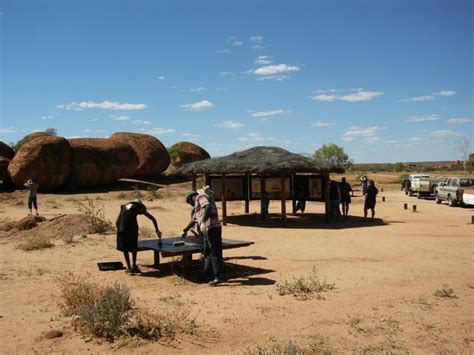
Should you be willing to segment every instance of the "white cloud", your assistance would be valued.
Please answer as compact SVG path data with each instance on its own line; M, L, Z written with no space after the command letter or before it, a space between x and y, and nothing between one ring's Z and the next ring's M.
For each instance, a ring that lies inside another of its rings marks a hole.
M439 116L436 114L432 114L430 115L418 115L409 117L406 121L409 122L421 122L430 121L434 121L439 119Z
M147 120L135 120L131 123L135 124L139 124L148 125L152 124L152 122Z
M370 101L379 96L383 95L383 92L373 92L369 91L359 90L354 93L346 95L339 97L339 100L350 102Z
M228 49L219 49L221 50L216 50L215 53L222 54L230 53L232 51Z
M96 122L99 120L96 118L92 118L94 119L89 119L88 122Z
M250 38L249 38L251 42L256 43L262 43L264 39L264 37L260 35L255 35L257 36L250 36Z
M8 127L10 128L0 128L0 133L5 134L12 134L17 133L17 132L16 128L12 127Z
M405 102L423 102L430 101L434 100L436 96L440 97L446 97L453 96L457 93L456 92L451 90L442 90L444 91L434 92L429 95L415 96L416 97L407 98L400 101Z
M269 65L261 67L253 71L254 74L259 75L274 75L291 72L296 72L300 70L301 69L297 66L290 66L286 64L278 64L274 65Z
M252 113L252 116L256 118L261 118L265 119L265 118L281 114L288 113L291 111L279 109L277 110L268 111L264 111L256 112Z
M78 103L74 102L69 104L63 104L57 105L57 108L63 109L67 109L71 110L80 111L84 109L99 109L122 110L143 110L147 108L147 105L143 104L134 104L115 102L108 101L98 102L86 101L88 102L82 102Z
M180 107L186 110L191 110L198 111L208 109L214 107L214 104L211 102L207 100L204 100L199 102L193 103L180 105Z
M338 94L341 92L348 91L339 89L339 90L334 89L324 90L318 90L319 95L313 96L312 99L317 101L326 102L342 101L349 102L357 102L370 101L384 94L383 92L369 91L360 88L356 89L351 89L352 93L342 94Z
M456 136L461 136L462 134L458 132L450 130L437 130L430 133L432 137L439 138L451 137Z
M255 64L264 65L270 64L273 62L271 61L269 56L261 55L257 57L257 58L254 62Z
M158 80L165 80L165 77L164 76L160 76L159 75Z
M310 125L313 127L317 127L320 128L332 126L336 123L330 122L316 121L318 122L314 122Z
M248 133L247 136L238 138L237 141L242 142L253 142L253 143L265 141L272 141L275 139L271 137L267 137L259 133L255 132L250 132L252 133Z
M320 94L322 95L319 95L312 97L313 100L327 102L332 102L337 100L338 98L338 96L334 95Z
M203 87L199 87L195 88L191 88L190 91L193 92L202 92L207 91L207 88Z
M130 118L130 116L126 116L124 115L118 116L112 115L110 116L113 120L118 121L128 121Z
M456 125L468 123L473 121L473 119L469 118L452 118L446 121L446 122L451 125Z
M439 96L443 96L447 97L456 95L456 92L451 90L445 90L441 91L433 93L433 95Z
M260 81L265 80L282 81L288 79L288 76L286 75L277 75L273 76L263 76L256 79Z
M49 116L41 116L41 119L44 120L45 120L53 118L53 116L51 115L47 115Z
M245 125L240 122L234 121L229 120L219 124L217 124L214 126L221 128L232 129L236 129L244 127Z
M342 139L346 141L351 141L355 138L359 137L366 138L374 138L377 131L382 130L387 128L385 127L372 126L368 127L364 127L366 128L358 127L352 127L347 131L343 135Z
M425 96L421 96L413 97L401 100L403 102L419 102L432 101L434 98L434 96L430 95L423 95Z
M243 42L239 41L235 41L231 43L233 46L242 46L243 44Z
M235 74L232 72L227 72L223 71L218 73L220 74L218 75L223 76L231 76Z
M163 134L172 133L176 131L175 129L171 128L166 129L164 128L158 127L154 127L146 132L147 134L154 135L159 135Z

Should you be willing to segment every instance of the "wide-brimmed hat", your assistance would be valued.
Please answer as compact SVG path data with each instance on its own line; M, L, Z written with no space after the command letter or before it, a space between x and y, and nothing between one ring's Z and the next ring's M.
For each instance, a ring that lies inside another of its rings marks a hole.
M191 198L194 196L198 195L199 194L195 191L191 191L187 193L186 196L186 203L190 203L191 202Z

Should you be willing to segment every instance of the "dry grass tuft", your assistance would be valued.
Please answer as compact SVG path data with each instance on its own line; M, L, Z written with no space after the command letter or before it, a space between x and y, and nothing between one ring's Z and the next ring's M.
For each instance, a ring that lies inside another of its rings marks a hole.
M295 278L291 280L284 280L276 283L276 287L277 293L281 296L291 294L301 299L306 299L311 298L311 294L314 293L326 292L335 288L335 283L329 283L325 280L320 280L317 275L315 267L313 267L311 273L306 277L303 276Z
M16 248L25 251L40 250L50 248L54 246L55 245L51 242L51 238L47 236L43 235L39 235L37 236L31 236L26 238L23 242L16 245Z
M306 354L311 355L313 354L324 355L333 353L327 346L321 336L311 337L311 338L308 344L305 346L293 340L288 340L286 343L278 342L273 336L270 340L263 344L252 347L248 347L243 353L247 355L289 355Z
M443 298L457 298L457 296L455 294L453 289L448 286L450 285L444 284L442 289L440 289L436 290L434 294L436 297Z
M106 219L104 211L102 207L97 207L92 200L87 200L87 203L85 204L77 202L78 208L81 213L86 219L89 224L92 233L104 234L109 231L113 230L113 226L110 220Z
M189 308L183 307L174 307L165 313L147 312L132 307L134 303L131 299L129 290L125 285L117 284L110 286L103 286L89 282L86 278L71 274L67 274L57 278L64 301L60 306L66 315L76 315L75 327L86 334L105 339L110 342L119 341L119 346L132 345L139 345L151 341L163 340L171 341L181 334L196 335L198 331L198 325L195 319L190 316Z

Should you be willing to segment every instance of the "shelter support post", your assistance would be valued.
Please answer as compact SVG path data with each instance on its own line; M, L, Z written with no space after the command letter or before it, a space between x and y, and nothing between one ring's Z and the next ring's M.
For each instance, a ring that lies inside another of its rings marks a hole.
M196 174L193 173L192 176L192 190L195 191L197 190L197 180L196 182L197 177Z
M160 252L156 250L153 251L154 255L154 261L153 266L155 267L159 267L160 263Z
M325 215L326 223L330 223L330 209L329 190L329 182L330 176L329 178L329 173L327 173L323 175L322 183L323 182L324 199L325 203Z
M249 174L245 174L246 191L245 196L245 213L248 214L249 212L250 193L250 176Z
M260 176L260 197L262 200L263 194L263 192L266 191L266 186L265 175L263 172ZM261 203L261 208L260 212L261 216L263 216L262 205Z
M209 174L206 173L205 176L205 185L210 185L210 181Z
M296 199L295 174L293 174L291 175L291 179L292 197L292 214L296 214Z
M282 173L281 176L281 212L283 224L286 224L286 194L285 177L285 173Z
M222 174L222 223L225 227L227 224L227 199L226 192L227 194L226 181L226 174Z

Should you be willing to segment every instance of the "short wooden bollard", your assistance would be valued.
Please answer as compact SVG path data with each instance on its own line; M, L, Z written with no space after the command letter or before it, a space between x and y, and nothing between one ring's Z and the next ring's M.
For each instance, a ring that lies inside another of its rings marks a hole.
M381 190L382 194L384 191L384 189L382 187Z
M417 211L417 207L418 206L414 205L412 207L412 212L416 212Z
M474 224L474 216L471 216L471 224Z
M385 202L385 196L382 197L382 202Z
M408 204L406 203L404 203L404 209L407 210L408 208Z

